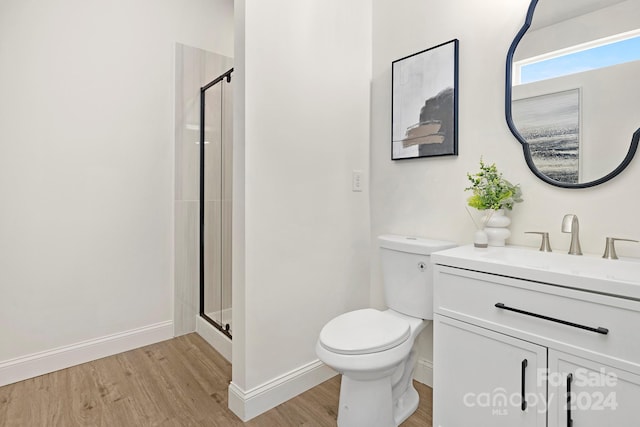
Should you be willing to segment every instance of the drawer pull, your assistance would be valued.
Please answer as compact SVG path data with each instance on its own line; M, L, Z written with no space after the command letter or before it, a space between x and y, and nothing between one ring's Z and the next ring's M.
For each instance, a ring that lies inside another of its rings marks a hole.
M525 392L525 376L526 370L528 363L527 359L523 359L521 365L521 410L525 412L527 408L527 404Z
M573 425L573 421L571 415L571 384L573 379L573 375L570 373L567 377L567 404L566 408L567 418L567 427L572 427Z
M500 302L495 304L495 307L506 310L538 318L555 322L574 327L605 335L608 334L609 330L603 327L599 327L595 328L578 324L571 322L546 316L540 314L529 312L515 308L509 307Z

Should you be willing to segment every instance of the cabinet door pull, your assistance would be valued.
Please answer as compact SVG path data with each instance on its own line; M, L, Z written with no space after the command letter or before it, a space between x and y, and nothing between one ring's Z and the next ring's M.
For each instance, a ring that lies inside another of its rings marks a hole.
M572 427L573 423L571 415L571 385L573 377L574 376L570 373L567 377L567 404L566 408L567 414L567 427Z
M528 363L527 359L523 359L521 365L521 409L522 411L526 411L527 407L527 403L525 393L525 378L526 368L528 364Z
M502 303L499 302L495 304L495 307L506 310L538 318L555 322L574 327L605 335L609 333L608 329L603 327L599 327L595 328L559 319L546 316L539 314L526 311L506 306Z

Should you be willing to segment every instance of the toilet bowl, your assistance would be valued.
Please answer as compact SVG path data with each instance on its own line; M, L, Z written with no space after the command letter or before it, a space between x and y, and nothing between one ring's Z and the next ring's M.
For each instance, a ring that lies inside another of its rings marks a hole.
M396 427L407 418L418 408L419 396L413 385L412 380L417 356L414 348L417 337L433 316L431 271L428 255L434 251L454 247L455 243L400 236L379 236L384 279L385 299L389 308L384 311L368 308L345 313L329 321L322 329L316 344L316 352L319 359L342 375L338 416L338 427Z
M428 322L403 315L392 310L380 311L372 309L363 309L341 315L329 322L322 330L316 345L316 352L320 360L343 375L341 386L338 426L397 426L412 414L418 406L419 397L411 381L415 363L414 341ZM386 327L382 334L374 334L379 326ZM358 338L351 342L346 338L351 334Z

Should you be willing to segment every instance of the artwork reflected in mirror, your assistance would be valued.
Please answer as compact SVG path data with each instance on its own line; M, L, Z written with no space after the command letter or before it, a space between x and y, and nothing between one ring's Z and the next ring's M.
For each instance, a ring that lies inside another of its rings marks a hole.
M589 187L607 181L621 172L633 158L640 138L640 82L637 77L640 73L640 0L532 0L524 25L512 44L507 56L507 74L505 107L507 122L514 135L522 144L526 162L533 172L544 181L556 186L572 188Z
M561 92L514 100L512 104L512 115L520 133L528 142L530 152L532 159L539 171L554 180L567 183L578 183L580 179L579 153L580 149L580 103L579 88Z

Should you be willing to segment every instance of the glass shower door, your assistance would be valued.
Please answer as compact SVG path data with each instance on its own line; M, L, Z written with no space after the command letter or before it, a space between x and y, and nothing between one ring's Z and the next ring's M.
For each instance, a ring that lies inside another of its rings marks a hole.
M200 301L200 315L218 329L230 338L232 333L231 267L231 250L232 156L232 96L231 69L201 89L200 142Z

